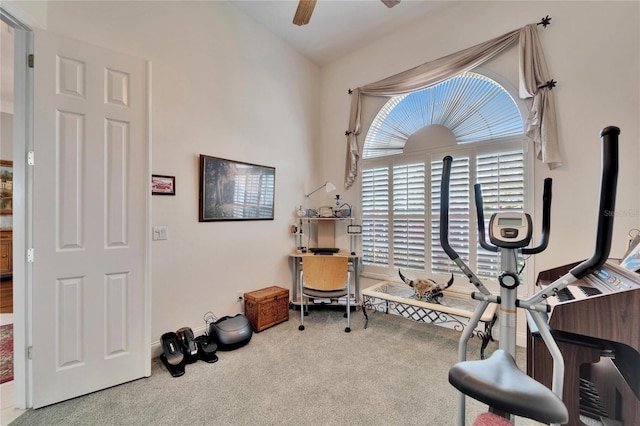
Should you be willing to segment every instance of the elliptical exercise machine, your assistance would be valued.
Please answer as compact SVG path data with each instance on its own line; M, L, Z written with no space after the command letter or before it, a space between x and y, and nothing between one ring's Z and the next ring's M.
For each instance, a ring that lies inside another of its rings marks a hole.
M527 248L531 241L532 221L527 213L498 212L493 214L489 223L489 234L490 244L486 242L481 184L474 185L479 239L480 245L487 250L500 253L502 271L499 275L500 295L495 295L490 292L450 245L448 239L449 217L449 183L453 159L450 155L444 158L441 184L440 241L445 252L478 290L470 295L479 303L462 334L458 348L459 361L449 371L449 382L459 390L457 425L465 425L465 394L490 406L488 411L512 421L515 415L550 424L561 424L569 421L568 411L562 401L564 370L564 360L547 324L547 315L551 307L545 303L547 297L556 295L562 289L600 268L609 255L612 235L615 203L618 169L618 144L619 128L611 126L601 130L602 148L602 170L596 242L594 254L542 290L527 299L517 299L517 288L520 284L517 269L517 254L537 254L547 248L550 230L551 178L544 180L542 232L540 243L536 247ZM515 363L516 337L516 308L526 309L550 352L553 360L552 391L521 371ZM497 303L499 307L499 348L487 360L466 361L467 343L489 303Z

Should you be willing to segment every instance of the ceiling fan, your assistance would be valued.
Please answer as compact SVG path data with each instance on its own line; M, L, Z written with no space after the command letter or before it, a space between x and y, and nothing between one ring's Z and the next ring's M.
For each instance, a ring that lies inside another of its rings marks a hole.
M305 25L309 23L317 0L300 0L295 14L293 20L293 24L300 26ZM380 0L389 8L390 8L398 4L401 0Z

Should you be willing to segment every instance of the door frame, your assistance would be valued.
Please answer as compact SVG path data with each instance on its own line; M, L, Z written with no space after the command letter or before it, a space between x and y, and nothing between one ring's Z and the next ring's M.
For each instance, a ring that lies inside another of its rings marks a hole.
M28 248L33 247L33 170L27 163L27 154L33 150L34 106L33 102L34 96L33 68L27 66L26 56L34 53L34 34L31 28L23 23L32 21L17 9L12 8L10 2L0 8L1 19L15 29L14 115L14 139L13 144L14 158L13 241L14 362L14 407L20 409L32 408L33 404L33 377L29 349L32 345L32 330L34 326L32 319L33 268L27 257ZM145 130L146 158L145 170L146 180L145 252L143 269L145 274L144 287L144 302L145 376L151 376L151 261L152 257L151 232L152 204L151 189L152 141L152 65L150 61L145 61L146 92L145 97L145 122L142 126ZM24 348L22 356L16 356L19 352L15 348ZM22 62L16 58L25 58ZM39 159L35 158L35 165Z
M3 7L0 12L3 21L14 29L14 94L13 117L13 158L14 162L13 211L12 219L13 235L13 303L14 359L14 408L24 409L29 406L29 394L30 372L28 367L26 350L23 356L16 356L18 348L27 348L30 339L29 322L29 299L31 284L30 264L27 264L26 252L31 240L30 188L32 180L26 165L26 157L33 145L32 131L33 115L33 70L27 67L26 58L33 50L33 34L30 28ZM17 58L24 58L23 62Z

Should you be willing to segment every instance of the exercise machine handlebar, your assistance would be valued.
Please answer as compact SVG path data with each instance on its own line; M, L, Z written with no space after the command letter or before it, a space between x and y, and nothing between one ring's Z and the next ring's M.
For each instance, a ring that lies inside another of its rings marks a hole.
M465 274L469 280L481 293L474 295L474 299L481 299L494 302L499 303L499 297L492 295L490 291L486 288L482 282L460 257L456 251L451 246L449 242L449 189L451 169L453 158L447 155L443 159L443 169L441 181L440 225L440 242L443 249L448 256L461 270Z
M486 250L494 252L498 252L499 248L486 242L484 215L483 199L482 195L481 184L475 184L474 187L476 209L476 213L478 228L478 239L481 246Z
M448 236L449 232L449 187L451 168L453 158L448 155L443 158L443 169L441 181L441 192L440 215L440 241L443 249L452 261L454 261L460 257L455 250L450 245Z
M522 254L537 254L545 250L548 245L550 232L551 214L552 184L552 178L545 178L544 182L543 197L543 205L542 228L540 240L539 244L535 247L531 248L522 248Z
M602 172L600 194L600 201L595 250L591 258L586 260L570 270L570 274L579 279L583 278L597 269L605 262L610 253L614 219L615 215L615 206L618 171L618 137L620 133L620 129L614 126L610 126L603 129L600 134L602 141Z

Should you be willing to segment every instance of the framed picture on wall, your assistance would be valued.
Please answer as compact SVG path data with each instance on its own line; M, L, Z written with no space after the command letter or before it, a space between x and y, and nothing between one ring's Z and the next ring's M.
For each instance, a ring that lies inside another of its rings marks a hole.
M157 175L152 175L152 195L175 195L175 176Z
M199 222L216 221L264 220L274 220L275 167L271 167L219 158L200 154L199 167Z
M0 160L0 215L12 215L12 206L13 184L13 161Z

